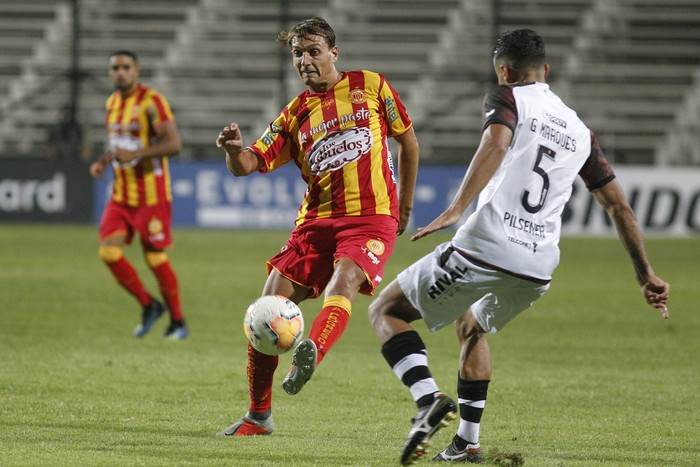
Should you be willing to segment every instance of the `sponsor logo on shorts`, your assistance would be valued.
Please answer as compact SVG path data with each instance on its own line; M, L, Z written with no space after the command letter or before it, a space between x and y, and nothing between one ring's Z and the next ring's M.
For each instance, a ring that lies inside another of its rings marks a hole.
M447 270L444 274L437 276L433 284L428 287L428 295L431 300L437 300L444 294L448 292L454 292L455 285L459 291L458 280L464 277L469 273L469 269L466 267L460 267L459 266Z
M370 259L372 263L376 265L380 263L380 261L375 254L366 247L362 247L361 249L363 254L364 254Z

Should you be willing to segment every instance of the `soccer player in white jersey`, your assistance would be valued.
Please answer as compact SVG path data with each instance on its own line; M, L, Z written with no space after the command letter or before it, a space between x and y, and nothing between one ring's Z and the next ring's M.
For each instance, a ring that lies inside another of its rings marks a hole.
M479 463L483 458L479 443L480 422L491 377L491 360L485 333L495 333L544 294L559 260L559 243L562 211L571 194L575 176L580 176L594 197L614 222L621 241L630 257L644 298L666 318L669 285L656 276L648 260L639 226L596 137L545 83L549 71L542 38L532 30L520 29L504 33L497 41L493 56L493 62L499 85L487 94L484 101L484 125L480 144L451 205L427 226L413 236L414 240L456 224L465 210L478 198L476 209L457 231L453 238L404 270L387 286L370 306L369 315L382 347L382 353L396 375L409 389L419 409L402 451L401 462L408 465L424 454L435 431L456 415L457 405L440 391L429 370L425 345L409 323L422 318L432 332L455 321L461 351L457 388L460 422L452 443L433 460Z

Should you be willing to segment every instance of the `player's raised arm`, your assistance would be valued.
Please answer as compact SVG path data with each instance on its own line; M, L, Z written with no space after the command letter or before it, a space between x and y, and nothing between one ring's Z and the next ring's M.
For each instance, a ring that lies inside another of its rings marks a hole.
M237 123L233 123L223 128L217 137L216 144L226 152L226 163L229 170L234 176L246 176L258 170L262 165L262 161L256 154L249 150L243 148L242 134Z

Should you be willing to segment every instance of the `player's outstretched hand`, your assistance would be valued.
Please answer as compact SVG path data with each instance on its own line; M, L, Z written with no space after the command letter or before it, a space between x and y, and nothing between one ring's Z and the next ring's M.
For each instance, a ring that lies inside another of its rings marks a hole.
M107 166L109 164L113 157L111 153L107 153L91 164L89 168L90 173L95 179L99 179L103 176Z
M418 228L418 232L411 237L411 240L414 241L426 236L436 231L444 229L453 225L458 222L461 217L462 212L458 212L448 209L441 214L429 224L427 226Z
M92 163L89 170L92 177L96 179L100 179L104 175L105 167L100 161L97 161Z
M237 123L232 123L224 128L219 134L216 143L217 147L224 149L228 154L234 156L238 154L243 148L242 134Z
M655 276L651 276L645 284L640 288L648 304L659 310L664 319L669 319L669 314L667 304L669 293L669 284Z

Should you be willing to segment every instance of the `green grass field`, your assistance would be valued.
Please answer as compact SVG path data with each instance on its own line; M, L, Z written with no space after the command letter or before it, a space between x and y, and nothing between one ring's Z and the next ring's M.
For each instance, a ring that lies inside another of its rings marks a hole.
M276 430L272 436L235 439L216 437L215 433L242 415L249 404L245 375L246 349L242 326L243 311L259 294L265 278L264 261L281 247L287 232L260 232L177 230L170 257L179 275L182 298L192 335L186 342L163 341L167 317L142 341L130 336L141 311L131 297L118 287L98 258L95 226L1 225L0 230L0 465L73 466L77 465L366 466L398 465L399 452L415 411L410 395L385 364L365 315L370 298L358 298L348 330L299 396L287 396L279 386L292 357L283 354L275 380L274 411ZM689 239L650 239L646 243L657 273L671 283L670 320L665 321L641 299L630 264L616 239L565 239L562 243L562 261L547 295L490 340L495 369L482 425L482 445L486 453L521 453L527 466L700 466L700 315L697 304L700 255L700 237ZM417 326L427 344L433 375L446 393L456 398L457 345L451 328L430 335L422 324ZM448 237L438 234L415 243L402 236L386 272L387 283L398 271ZM156 285L134 245L126 252L153 291ZM431 455L449 443L457 424L437 433ZM321 302L301 304L309 324Z

